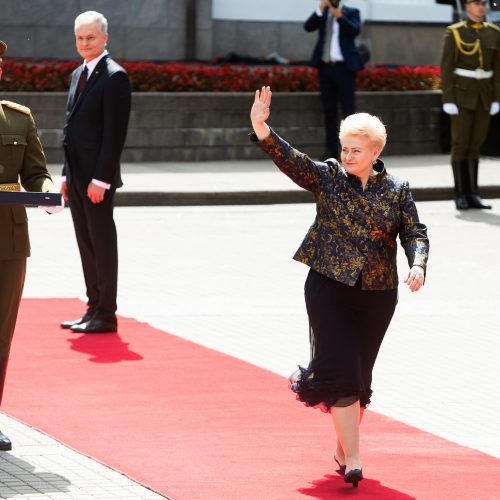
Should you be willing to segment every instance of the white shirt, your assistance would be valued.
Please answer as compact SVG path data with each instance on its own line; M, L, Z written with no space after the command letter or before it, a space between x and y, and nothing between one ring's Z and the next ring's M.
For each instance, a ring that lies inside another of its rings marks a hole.
M331 62L344 61L339 41L339 24L337 18L334 17L330 10L328 10L327 25L327 30L333 16L333 20L332 27L333 31L331 40L330 53L330 58ZM316 11L316 15L322 17L323 14L319 8ZM340 2L339 6L342 7L342 2ZM328 33L325 34L328 35Z
M87 81L99 62L104 56L108 55L108 50L103 50L102 54L88 62L84 61L83 65L84 67L86 66L88 70Z

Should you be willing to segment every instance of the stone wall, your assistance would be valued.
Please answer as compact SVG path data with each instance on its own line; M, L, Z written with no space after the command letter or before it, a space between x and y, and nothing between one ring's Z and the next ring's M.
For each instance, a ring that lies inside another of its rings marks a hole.
M108 48L114 57L135 60L164 60L185 59L193 48L193 41L189 39L196 36L191 31L197 24L189 18L194 0L103 0L1 0L0 38L9 45L8 57L74 59L78 58L75 48L73 26L75 17L83 11L96 10L104 14L109 24L109 39ZM200 8L199 16L206 15L206 9ZM200 18L200 29L203 28Z
M184 60L189 59L208 60L226 55L230 52L257 57L264 57L273 52L295 61L308 61L317 38L317 33L306 33L302 28L307 13L301 22L284 19L264 21L212 19L212 0L101 0L1 0L0 38L9 44L8 57L72 59L78 58L74 45L73 23L76 16L87 9L101 11L109 21L109 49L114 58L134 60ZM441 38L444 31L444 24L407 23L367 21L360 39L372 49L372 64L395 64L426 65L439 63Z
M250 129L249 113L253 98L253 93L233 93L223 94L201 93L134 93L132 99L132 109L126 145L122 159L128 162L151 161L179 161L249 159L262 158L262 153L249 142L247 135ZM439 137L440 92L359 92L358 97L358 110L378 115L387 126L389 137L386 154L431 154L440 152ZM276 93L273 97L273 110L269 123L293 145L313 156L322 156L324 151L324 137L323 118L319 93ZM2 98L24 104L32 109L49 163L62 161L61 137L65 119L66 93L29 93L20 92L3 94Z
M306 33L303 28L303 23L291 22L263 22L215 20L213 24L212 42L213 46L212 52L214 57L221 57L231 52L254 57L264 57L273 52L293 61L307 62L310 58L317 39L317 32ZM440 65L441 43L445 28L444 24L385 23L379 22L366 22L357 41L369 47L371 54L370 65Z

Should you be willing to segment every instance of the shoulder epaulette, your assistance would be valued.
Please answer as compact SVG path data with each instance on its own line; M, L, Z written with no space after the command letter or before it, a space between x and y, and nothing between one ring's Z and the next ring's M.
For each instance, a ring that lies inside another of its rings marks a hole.
M498 31L500 31L500 27L493 23L487 22L484 23L486 27L492 28Z
M455 29L466 26L466 21L464 20L459 22L458 22L449 26L448 27L452 29Z
M13 102L5 100L1 100L0 103L3 105L27 115L31 115L31 109L23 105Z

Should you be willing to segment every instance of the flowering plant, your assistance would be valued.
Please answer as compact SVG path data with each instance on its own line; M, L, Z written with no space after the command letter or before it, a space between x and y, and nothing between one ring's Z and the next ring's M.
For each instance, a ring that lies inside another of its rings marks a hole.
M356 82L357 90L374 91L393 91L397 90L401 91L410 90L434 90L440 88L440 68L436 66L417 67L402 66L395 68L388 68L384 67L368 69L365 69L358 73Z
M240 92L253 91L263 85L270 85L274 91L319 91L319 86L316 69L306 66L285 66L277 65L263 66L225 65L217 66L204 63L191 63L173 62L165 63L121 61L122 66L128 71L134 92ZM69 88L71 72L81 63L77 61L30 61L18 59L6 59L3 65L3 74L0 86L1 91L63 91ZM435 66L421 67L413 67L404 66L395 68L367 68L358 73L356 82L357 90L376 91L415 90L430 90L439 88L440 78L440 68Z

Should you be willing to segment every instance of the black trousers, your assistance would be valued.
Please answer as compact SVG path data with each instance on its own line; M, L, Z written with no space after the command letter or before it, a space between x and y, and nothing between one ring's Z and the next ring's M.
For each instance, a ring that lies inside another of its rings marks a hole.
M326 152L329 157L339 158L340 146L338 137L339 119L338 109L340 104L342 111L344 117L354 113L356 108L355 101L355 83L356 73L349 70L343 62L331 64L321 63L318 69L321 96L324 114L326 138Z
M305 284L305 298L310 327L311 357L309 367L296 377L296 383L292 387L298 398L308 406L317 407L326 412L333 406L348 406L358 400L363 408L369 404L371 395L372 371L382 342L395 310L398 298L398 289L387 290L367 291L361 289L361 279L352 287L329 278L311 269Z
M76 237L81 259L86 288L88 312L96 318L108 322L115 322L118 271L117 233L113 215L115 189L106 190L103 202L96 204L92 203L87 196L87 186L81 186L71 183L66 186Z

